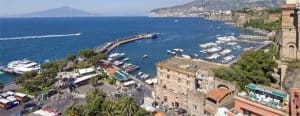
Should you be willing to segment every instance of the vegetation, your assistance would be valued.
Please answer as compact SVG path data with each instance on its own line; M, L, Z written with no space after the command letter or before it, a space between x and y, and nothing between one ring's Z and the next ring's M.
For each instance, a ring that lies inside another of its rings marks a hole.
M97 89L94 89L88 93L86 99L87 104L83 105L73 104L65 109L64 115L67 116L102 116L100 115L107 116L150 116L150 113L146 111L143 109L139 108L132 98L126 97L122 97L117 100L113 100L106 96L104 93Z
M78 68L87 68L92 66L96 64L98 60L104 58L104 54L102 53L97 53L95 52L91 49L87 49L79 52L79 56L83 57L84 61L82 61L76 60L77 56L72 54L68 55L65 59L55 61L46 63L41 65L42 70L41 73L34 71L27 72L20 77L15 80L15 83L21 85L21 91L31 95L35 95L47 92L51 89L56 80L55 79L57 75L57 73L66 70L72 70ZM69 62L72 62L72 67L68 67ZM92 84L95 85L95 84L96 83Z
M292 60L288 61L288 68L291 69L295 69L300 68L300 61L298 60Z
M251 19L243 25L245 26L243 27L250 27L263 29L272 32L270 31L276 30L274 31L279 31L281 28L281 22L282 21L278 20L271 22L266 22L262 19Z
M246 84L251 83L266 85L270 85L272 81L273 82L276 82L275 78L274 80L271 74L274 72L274 68L277 67L277 63L273 60L273 53L269 52L265 52L261 50L260 51L254 52L255 51L250 51L246 52L241 55L241 59L231 67L223 67L217 68L213 70L214 74L218 77L225 80L232 81L236 82L240 89L243 89Z

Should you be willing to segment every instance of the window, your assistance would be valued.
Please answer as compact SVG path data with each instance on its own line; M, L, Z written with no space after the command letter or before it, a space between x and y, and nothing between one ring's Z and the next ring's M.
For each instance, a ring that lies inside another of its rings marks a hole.
M181 81L180 77L179 79L178 77L178 83L182 82Z
M167 79L171 78L170 77L170 75L167 75Z
M197 105L194 105L193 103L194 110L197 110Z

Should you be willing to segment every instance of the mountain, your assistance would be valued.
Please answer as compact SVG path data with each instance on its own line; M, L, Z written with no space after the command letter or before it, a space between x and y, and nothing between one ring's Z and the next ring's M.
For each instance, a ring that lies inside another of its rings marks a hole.
M17 17L78 17L93 16L97 16L97 15L81 10L76 9L68 7L58 7L60 8L48 9L49 10L35 12L21 15L17 15Z
M283 0L194 0L194 1L187 3L183 5L174 6L165 8L161 8L153 10L150 12L150 16L160 16L164 17L173 16L196 16L201 15L201 13L209 12L214 11L221 11L234 10L244 8L265 7L278 7L282 4Z

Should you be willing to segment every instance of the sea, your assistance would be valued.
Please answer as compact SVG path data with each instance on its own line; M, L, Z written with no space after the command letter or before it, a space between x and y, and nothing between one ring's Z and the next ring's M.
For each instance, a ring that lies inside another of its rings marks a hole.
M200 49L199 44L216 41L216 35L225 36L233 35L238 36L239 34L252 33L248 31L220 21L212 21L199 18L160 18L138 17L80 17L76 18L72 18L0 18L0 66L6 66L9 62L26 58L42 64L46 59L51 61L64 58L69 54L76 54L83 49L92 49L106 42L113 41L125 37L143 33L160 33L156 39L146 39L133 42L120 46L111 52L122 52L126 53L126 57L130 58L129 62L140 67L140 71L150 74L151 76L155 76L156 71L155 67L155 63L171 56L165 51L175 48L180 48L185 50L183 54L191 55L196 53L201 60L208 55L199 52ZM0 73L0 81L6 83L12 82L17 76L1 72ZM238 56L242 51L241 49L232 51L233 55ZM243 44L240 46L244 47L255 46L251 44ZM142 57L147 54L149 58L143 59Z

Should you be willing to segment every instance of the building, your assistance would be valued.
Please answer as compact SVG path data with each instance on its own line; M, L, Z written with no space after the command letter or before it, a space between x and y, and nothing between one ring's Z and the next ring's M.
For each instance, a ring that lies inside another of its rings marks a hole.
M297 59L299 59L300 58L300 54L299 45L300 45L299 38L299 26L298 28L299 22L299 18L298 20L299 14L299 10L296 10L298 5L297 4L296 0L286 0L286 4L283 4L282 7L282 35L281 39L279 43L279 49L281 57L282 60Z
M183 58L179 57L172 57L156 64L157 72L157 82L154 86L155 101L160 105L167 109L170 108L183 109L192 116L204 116L205 112L204 108L206 107L208 111L207 115L214 115L215 111L218 107L222 107L227 100L227 96L233 95L233 91L235 90L235 86L230 83L225 81L221 81L215 78L213 74L212 69L223 65L216 63L192 59ZM209 99L214 102L208 102L207 99Z
M288 114L288 96L286 92L268 87L259 85L251 84L247 84L246 88L248 92L241 92L238 94L239 95L234 97L235 101L235 107L227 114L230 116L244 115L247 116L259 116L263 115L268 116L287 116Z
M300 92L300 88L291 88L290 91L290 108L289 106L290 111L289 115L292 116L300 116L300 107L299 109L300 105L300 96L299 98Z

